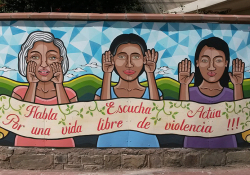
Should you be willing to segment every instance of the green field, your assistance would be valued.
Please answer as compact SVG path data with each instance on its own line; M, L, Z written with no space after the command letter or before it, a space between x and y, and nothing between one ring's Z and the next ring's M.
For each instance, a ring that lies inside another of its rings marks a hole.
M102 86L102 79L99 78L94 75L86 75L79 77L68 82L64 82L64 86L67 87L71 88L76 91L78 98L79 101L90 101L94 99L94 97L96 90ZM164 97L164 99L168 99L177 100L179 97L179 82L170 78L161 78L156 80L157 86L162 92ZM27 83L20 83L4 77L0 77L0 94L2 95L6 95L11 96L13 90L16 86L23 85L27 86L29 84ZM250 79L245 79L243 83L244 98L249 98L250 96ZM148 82L141 82L142 87L143 86L148 86ZM233 88L233 86L230 82L228 87ZM112 82L111 84L113 87L116 83ZM190 84L191 87L194 84Z

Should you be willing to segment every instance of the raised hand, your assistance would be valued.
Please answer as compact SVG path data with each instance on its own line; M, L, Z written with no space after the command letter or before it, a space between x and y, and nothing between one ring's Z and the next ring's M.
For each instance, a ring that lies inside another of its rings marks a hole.
M107 73L111 73L113 71L114 67L114 60L112 55L110 51L105 51L105 52L102 56L102 68L104 73L107 72Z
M56 84L62 84L63 82L63 74L62 70L61 65L60 63L55 62L50 65L52 69L53 74L53 78L50 80Z
M233 66L232 73L229 73L230 78L232 83L234 84L232 85L241 85L243 82L244 77L244 73L245 63L241 61L243 60L237 58L233 60Z
M150 50L152 51L148 50L147 52L145 52L146 57L145 55L144 59L145 60L143 60L146 73L153 73L155 71L156 67L156 63L158 59L158 52L157 52L153 49Z
M37 83L39 81L36 76L35 73L36 69L36 65L38 65L33 61L29 61L28 63L26 73L27 71L27 79L29 83Z
M182 60L179 64L178 66L178 70L179 80L180 84L186 84L186 85L190 84L194 76L194 73L191 73L191 61L186 58L184 59L186 60Z

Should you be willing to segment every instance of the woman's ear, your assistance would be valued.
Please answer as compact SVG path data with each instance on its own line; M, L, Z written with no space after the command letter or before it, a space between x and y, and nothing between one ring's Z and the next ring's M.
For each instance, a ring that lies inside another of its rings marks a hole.
M59 59L60 64L61 63L63 59L62 55Z

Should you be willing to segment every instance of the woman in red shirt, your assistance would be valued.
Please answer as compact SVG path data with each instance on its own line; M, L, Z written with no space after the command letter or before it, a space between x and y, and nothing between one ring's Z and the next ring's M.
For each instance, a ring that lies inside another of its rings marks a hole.
M29 86L18 86L13 90L12 97L23 101L47 105L65 104L75 102L77 102L77 96L73 89L63 87L63 77L66 73L68 69L68 61L66 49L63 43L60 39L54 38L53 33L37 31L32 33L31 33L23 44L19 53L18 58L19 71L21 75L26 76ZM26 146L49 147L75 147L74 140L71 138L55 140L33 139L20 136L16 136L15 141L15 146Z

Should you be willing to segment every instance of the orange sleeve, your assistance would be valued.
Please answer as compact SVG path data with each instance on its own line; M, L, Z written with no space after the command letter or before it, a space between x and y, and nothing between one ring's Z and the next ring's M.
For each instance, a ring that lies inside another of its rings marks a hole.
M69 99L70 100L75 97L77 96L74 90L70 88L67 88L66 86L65 90L67 95Z
M28 87L29 86L18 86L14 88L13 92L20 96L23 100L24 98L24 97L27 91Z

